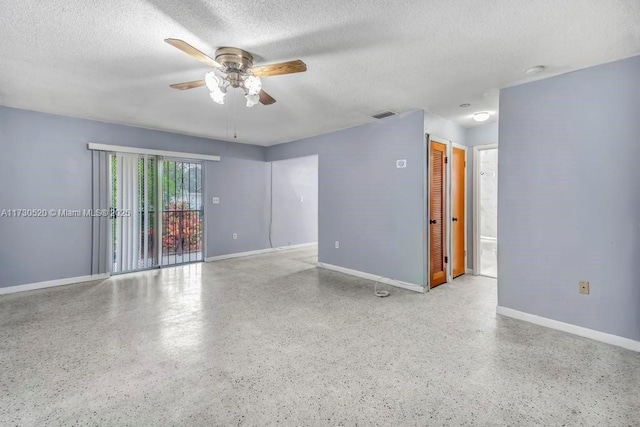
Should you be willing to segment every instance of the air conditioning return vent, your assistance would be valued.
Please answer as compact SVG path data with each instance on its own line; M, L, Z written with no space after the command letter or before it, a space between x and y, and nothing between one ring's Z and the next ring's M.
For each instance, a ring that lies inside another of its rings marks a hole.
M395 112L389 111L385 111L371 116L372 118L379 119L383 119L391 116L395 116L396 114Z

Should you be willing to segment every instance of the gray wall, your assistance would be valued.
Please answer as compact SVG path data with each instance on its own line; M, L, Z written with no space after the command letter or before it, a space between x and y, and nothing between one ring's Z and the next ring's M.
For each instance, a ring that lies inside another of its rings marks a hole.
M424 116L422 111L414 111L365 125L285 144L268 147L267 160L272 161L317 154L319 165L319 261L420 285L425 284L425 270L423 180ZM396 169L397 159L407 159L407 168ZM340 241L340 249L334 249L334 241Z
M265 162L265 148L186 136L182 135L8 108L0 106L0 209L34 208L57 209L91 209L91 156L86 144L90 142L216 155L222 156L222 162L206 162L207 240L207 256L268 247L268 219L266 215L268 203L268 166ZM88 275L91 267L91 219L84 218L0 218L0 287ZM212 209L211 195L221 196L221 204ZM240 239L232 242L230 230L237 230Z
M207 162L206 177L206 185L205 189L207 196L205 200L207 216L206 232L207 236L207 256L210 257L269 248L268 230L269 226L270 192L269 177L270 172L269 164L261 160L253 160L228 156L221 158L220 162ZM212 197L219 197L219 204L212 204ZM237 239L233 240L233 233L237 233Z
M468 208L467 223L467 260L468 268L474 269L473 235L474 231L473 216L473 190L474 158L473 147L479 145L497 144L499 140L499 126L498 122L494 122L465 129L465 146L470 147L467 151L467 204Z
M499 214L498 223L499 259L498 303L502 306L640 341L640 103L640 56L502 90L500 102ZM578 294L578 280L591 281L591 295Z
M307 156L302 157L272 162L272 175L273 207L272 211L273 219L271 227L271 242L274 247L280 247L299 244L318 242L318 156Z
M486 124L468 128L465 129L465 145L469 147L480 145L494 144L498 143L499 129L499 123L496 122Z
M462 145L466 145L466 135L465 128L456 123L431 113L425 111L424 116L424 131L434 137L440 137L451 141L454 143Z

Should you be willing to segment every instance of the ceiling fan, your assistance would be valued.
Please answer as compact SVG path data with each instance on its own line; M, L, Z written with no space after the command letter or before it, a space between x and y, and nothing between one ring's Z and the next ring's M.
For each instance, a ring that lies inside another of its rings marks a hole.
M200 80L169 85L172 88L182 90L190 89L206 85L210 92L211 99L220 104L224 104L224 99L228 88L240 88L244 91L248 108L260 102L265 105L275 104L276 100L262 89L261 77L266 77L303 72L307 70L306 64L300 60L291 61L254 67L252 54L239 48L227 47L218 48L215 53L215 60L182 40L169 38L164 41L203 63L214 68L214 70L206 73L204 79Z

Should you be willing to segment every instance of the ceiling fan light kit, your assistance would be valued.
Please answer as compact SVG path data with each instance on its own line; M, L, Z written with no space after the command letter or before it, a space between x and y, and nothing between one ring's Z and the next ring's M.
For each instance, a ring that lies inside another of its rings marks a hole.
M263 90L260 77L265 77L302 72L306 71L306 65L303 61L297 60L282 63L253 67L253 56L248 52L241 49L230 47L223 47L216 49L215 60L200 51L182 40L174 39L164 39L167 43L179 49L203 63L215 69L206 73L203 80L169 85L170 87L181 90L189 89L206 85L210 92L210 96L215 103L224 104L228 88L242 89L245 95L247 107L251 107L259 102L265 105L270 105L277 101Z

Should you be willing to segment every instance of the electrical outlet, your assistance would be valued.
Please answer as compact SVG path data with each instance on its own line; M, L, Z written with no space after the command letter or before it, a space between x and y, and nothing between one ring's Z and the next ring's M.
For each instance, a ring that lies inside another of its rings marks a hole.
M339 241L335 241L335 247L337 250L340 246Z
M238 236L237 233L233 233L232 236L233 240L237 240Z
M212 203L215 204L219 204L220 202L219 197L212 197Z
M589 294L589 282L587 281L579 281L579 293L584 294Z

